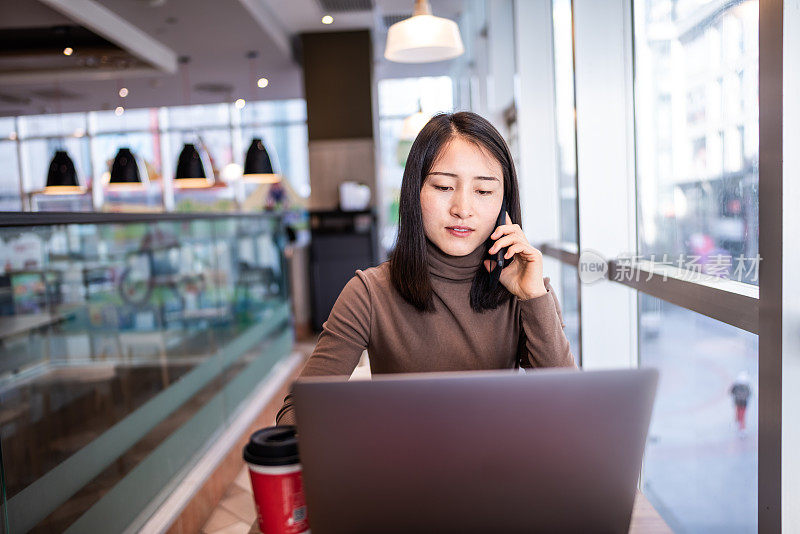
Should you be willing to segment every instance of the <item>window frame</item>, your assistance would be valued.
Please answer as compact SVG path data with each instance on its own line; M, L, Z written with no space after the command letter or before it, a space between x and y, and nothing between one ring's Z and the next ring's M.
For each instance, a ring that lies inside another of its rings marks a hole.
M621 267L618 260L608 260L609 279L589 285L581 283L581 328L584 368L638 366L637 295L639 291L755 334L759 335L758 531L787 531L800 523L800 460L781 453L800 449L800 422L785 406L800 406L800 340L797 335L800 313L800 279L782 273L800 262L800 248L782 246L784 227L788 235L800 232L800 184L790 178L800 175L800 153L795 146L800 138L800 101L783 96L800 94L800 70L791 68L800 62L800 6L780 0L759 0L759 249L759 287L724 279L707 284L687 279L686 272L661 268L645 260L632 263L643 275L639 281L614 280ZM577 122L579 247L561 242L551 230L552 213L535 213L525 224L544 230L535 244L549 261L564 262L580 268L580 253L590 249L610 259L624 250L637 251L637 238L633 68L633 0L573 0L573 28ZM538 205L536 196L557 199L557 195L546 196L558 176L546 151L555 149L549 141L530 149L532 142L543 138L531 130L530 118L535 116L538 123L551 124L555 103L552 88L552 30L536 32L541 19L550 20L552 3L515 0L518 65L517 103L520 119L521 173L522 199ZM622 210L605 209L597 181L625 203ZM621 335L616 345L625 354L609 359L604 353L615 348L599 325ZM538 56L522 47L537 33ZM615 309L618 319L610 322L601 310ZM542 50L549 55L549 72L541 57ZM535 177L526 165L537 164ZM596 147L603 138L605 155ZM541 68L538 78L530 73ZM783 382L796 386L783 388Z

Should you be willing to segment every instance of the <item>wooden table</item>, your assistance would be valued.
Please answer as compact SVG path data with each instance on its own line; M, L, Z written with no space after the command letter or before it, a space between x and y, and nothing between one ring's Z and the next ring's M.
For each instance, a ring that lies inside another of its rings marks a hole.
M648 534L652 533L657 534L668 534L673 532L655 509L641 492L637 490L629 533L632 534Z
M630 525L629 534L671 534L672 531L642 493L637 491ZM257 520L251 527L249 534L260 534Z

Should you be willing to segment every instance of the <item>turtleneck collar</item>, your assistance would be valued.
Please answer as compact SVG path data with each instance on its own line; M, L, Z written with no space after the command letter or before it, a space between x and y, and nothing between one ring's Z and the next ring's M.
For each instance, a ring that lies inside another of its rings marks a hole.
M484 246L481 245L472 252L464 256L454 256L447 254L442 251L428 239L426 237L426 242L429 271L431 274L448 280L459 281L472 280L479 268L482 268L482 262L484 254Z

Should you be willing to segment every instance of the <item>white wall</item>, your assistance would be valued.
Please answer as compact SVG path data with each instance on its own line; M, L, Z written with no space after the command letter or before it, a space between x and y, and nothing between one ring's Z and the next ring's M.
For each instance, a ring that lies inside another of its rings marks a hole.
M797 275L797 267L800 263L800 250L795 246L783 247L782 305L783 309L782 344L782 408L781 437L782 461L781 472L782 532L800 532L800 439L800 420L797 416L797 410L800 406L800 336L800 280ZM800 231L800 212L796 209L800 202L800 149L800 101L796 95L800 94L800 29L800 1L783 1L783 189L784 243L790 242Z
M579 221L581 251L594 250L607 259L636 251L635 196L635 179L633 151L633 108L630 3L624 0L574 0L575 59L575 82L577 122ZM637 315L635 291L613 281L606 280L581 285L582 350L584 367L588 369L636 366L638 361L637 346Z

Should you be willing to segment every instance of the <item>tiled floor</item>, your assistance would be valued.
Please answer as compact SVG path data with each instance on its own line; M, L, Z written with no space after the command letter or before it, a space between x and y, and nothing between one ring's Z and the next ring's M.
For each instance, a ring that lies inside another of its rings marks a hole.
M247 469L243 466L233 484L229 487L202 530L203 534L247 534L256 518L256 513L252 495L252 490Z
M249 476L246 466L243 464L241 470L234 481L229 487L221 500L202 529L202 534L248 534L256 518L256 513ZM365 351L358 365L351 376L351 379L369 379L371 375L367 356Z

